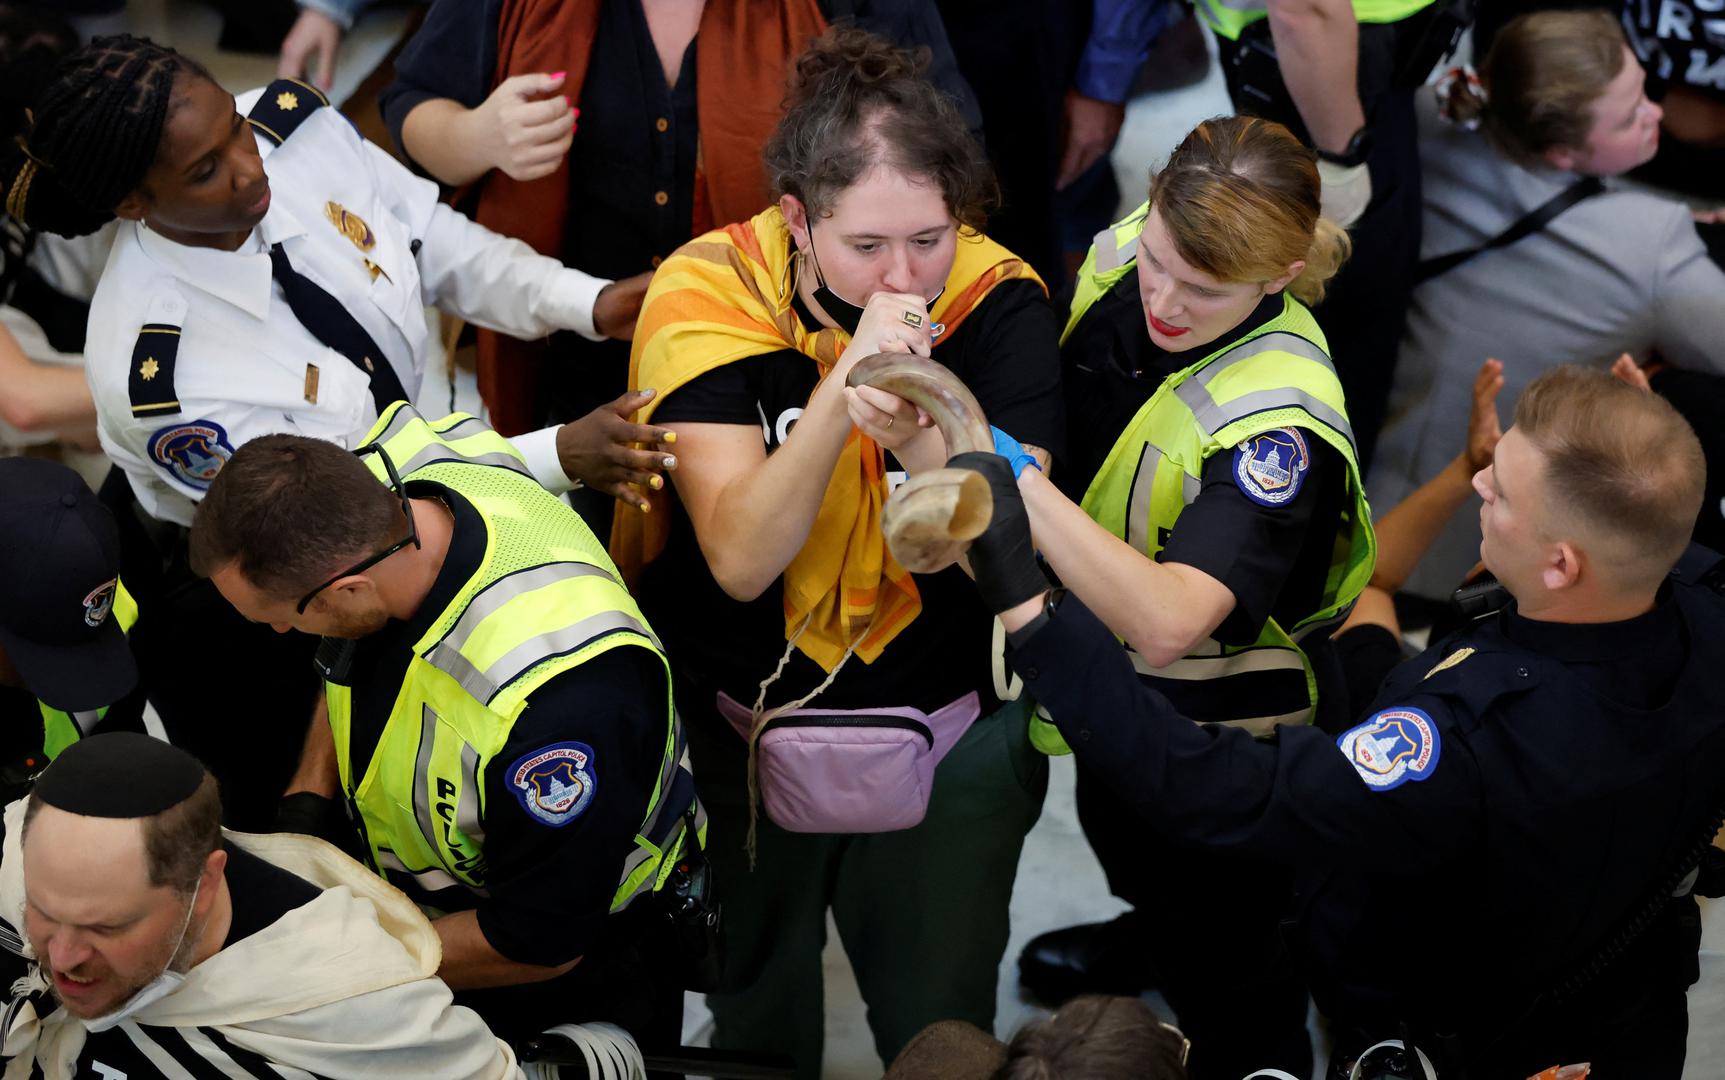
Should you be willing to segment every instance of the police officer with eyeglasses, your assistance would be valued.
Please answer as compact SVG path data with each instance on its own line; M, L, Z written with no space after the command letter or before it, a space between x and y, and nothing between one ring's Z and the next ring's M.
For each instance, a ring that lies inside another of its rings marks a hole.
M570 507L539 484L516 447L475 417L457 414L430 423L403 401L387 408L356 456L324 440L287 435L261 436L235 451L200 504L190 537L191 564L249 621L320 636L325 700L284 803L299 827L339 842L429 910L443 946L440 975L504 1037L519 1040L559 1023L607 1020L648 1041L676 1043L681 1012L679 973L652 959L671 930L650 898L670 884L705 830L672 706L664 652L598 540Z

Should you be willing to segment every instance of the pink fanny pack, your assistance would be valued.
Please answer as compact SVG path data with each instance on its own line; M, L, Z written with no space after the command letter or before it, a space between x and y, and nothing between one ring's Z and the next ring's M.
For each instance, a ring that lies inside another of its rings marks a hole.
M842 710L806 708L766 712L753 751L756 788L769 819L788 831L804 833L861 833L894 831L917 826L926 814L936 766L980 715L980 696L973 692L933 713L907 707ZM752 738L752 711L722 692L717 695L718 710L743 739Z

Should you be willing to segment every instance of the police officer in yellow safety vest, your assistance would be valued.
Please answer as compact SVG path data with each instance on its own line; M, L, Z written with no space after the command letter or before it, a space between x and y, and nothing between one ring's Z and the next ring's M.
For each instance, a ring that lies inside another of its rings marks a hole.
M431 911L444 948L439 974L505 1038L521 1038L558 1023L608 1019L645 1041L676 1041L682 990L641 955L664 920L636 901L665 885L690 829L703 827L673 714L664 653L599 542L569 506L534 481L513 445L476 418L459 413L430 423L400 401L386 410L356 454L324 441L285 435L261 436L235 451L200 505L189 540L193 566L252 621L322 635L328 723L315 722L289 800L341 799L358 830L347 837L363 859Z
M1072 464L1051 481L1031 467L1017 473L1039 549L1056 576L1120 637L1138 673L1192 719L1238 726L1265 738L1346 704L1331 689L1328 636L1370 577L1375 550L1346 404L1320 328L1305 304L1317 300L1347 250L1342 230L1319 215L1319 180L1313 157L1284 127L1254 117L1207 120L1186 138L1152 180L1147 204L1099 236L1078 277L1063 339ZM1079 817L1116 893L1138 908L1112 923L1049 932L1029 944L1020 973L1032 993L1057 1000L1087 990L1137 994L1147 980L1147 958L1192 1043L1191 1076L1234 1079L1264 1065L1310 1075L1305 991L1286 969L1277 935L1280 876L1269 868L1176 847L1149 833L1079 769ZM1040 722L1032 735L1049 752L1067 751L1056 728Z
M1355 254L1338 277L1320 313L1350 405L1362 469L1368 469L1384 411L1420 246L1421 209L1419 155L1413 95L1471 18L1472 4L1465 0L1193 0L1197 12L1216 34L1220 61L1235 111L1284 123L1320 155L1325 215L1351 231Z
M138 617L137 605L119 580L121 557L119 531L114 520L78 474L63 465L35 458L0 458L0 791L13 789L69 745L96 729L142 731L145 704L135 659L125 636Z

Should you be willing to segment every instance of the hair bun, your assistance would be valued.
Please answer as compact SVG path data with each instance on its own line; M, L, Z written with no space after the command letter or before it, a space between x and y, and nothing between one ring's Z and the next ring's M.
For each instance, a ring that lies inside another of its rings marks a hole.
M919 77L929 64L929 51L925 48L909 51L867 31L847 27L833 30L815 39L797 59L789 92L789 105L840 92L848 82L867 85Z

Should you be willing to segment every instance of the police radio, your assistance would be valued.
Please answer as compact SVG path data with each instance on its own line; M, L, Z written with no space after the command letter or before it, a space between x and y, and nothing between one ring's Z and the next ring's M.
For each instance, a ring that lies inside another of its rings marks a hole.
M692 807L685 815L684 847L663 887L652 895L662 914L671 923L680 982L684 989L705 993L717 990L724 967L721 906L716 897L711 864L701 847L695 814Z

